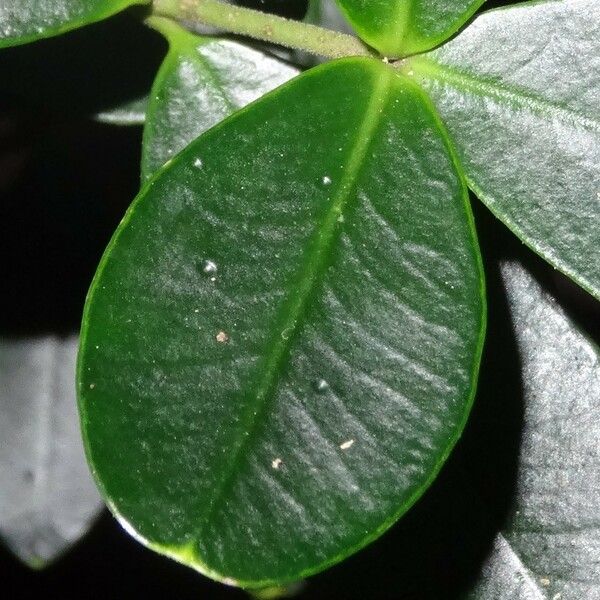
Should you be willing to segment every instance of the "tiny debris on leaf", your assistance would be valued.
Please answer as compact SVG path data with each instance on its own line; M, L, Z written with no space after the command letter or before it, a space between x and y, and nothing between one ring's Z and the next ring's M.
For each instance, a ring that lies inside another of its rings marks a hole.
M220 343L227 343L230 339L228 334L224 331L220 331L216 336L216 341Z

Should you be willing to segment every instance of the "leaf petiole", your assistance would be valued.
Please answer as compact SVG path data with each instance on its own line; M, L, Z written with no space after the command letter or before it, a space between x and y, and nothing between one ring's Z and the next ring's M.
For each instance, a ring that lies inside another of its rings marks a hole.
M232 5L219 0L153 0L153 13L179 20L199 23L217 28L229 33L247 36L255 39L269 42L328 58L338 58L350 56L373 56L377 54L353 36L309 24L291 20L285 18L251 9Z

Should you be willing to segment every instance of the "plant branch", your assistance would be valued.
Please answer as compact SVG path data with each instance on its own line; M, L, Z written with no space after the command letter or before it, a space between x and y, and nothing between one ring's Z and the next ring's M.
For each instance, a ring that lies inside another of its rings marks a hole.
M219 0L153 0L153 13L183 21L196 22L223 30L229 33L242 35L296 49L329 58L339 58L349 56L375 56L374 52L353 36L251 9L231 5Z

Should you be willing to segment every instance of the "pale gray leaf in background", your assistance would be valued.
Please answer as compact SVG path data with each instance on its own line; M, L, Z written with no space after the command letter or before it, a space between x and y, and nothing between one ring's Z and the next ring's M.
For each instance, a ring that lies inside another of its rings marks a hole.
M148 102L148 96L142 96L116 106L100 111L93 116L93 119L99 122L111 125L122 126L136 126L143 125L145 121L145 114Z
M551 295L540 286L519 262L505 262L502 266L502 275L506 288L513 325L521 360L524 391L524 418L516 485L510 518L498 535L482 572L481 578L470 597L479 600L600 600L600 356L598 348L582 331Z
M64 339L45 337L0 341L0 535L8 547L25 562L37 568L53 560L86 533L103 505L89 472L82 445L75 394L75 365L78 342L75 336Z

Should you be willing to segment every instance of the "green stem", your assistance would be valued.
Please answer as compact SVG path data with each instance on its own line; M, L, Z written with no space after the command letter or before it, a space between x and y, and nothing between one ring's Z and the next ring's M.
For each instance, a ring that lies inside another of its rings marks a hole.
M242 35L296 49L329 58L338 58L348 56L371 56L375 54L355 37L313 25L287 19L255 10L231 5L219 0L153 0L153 13L179 20L200 23L220 29L230 33Z

